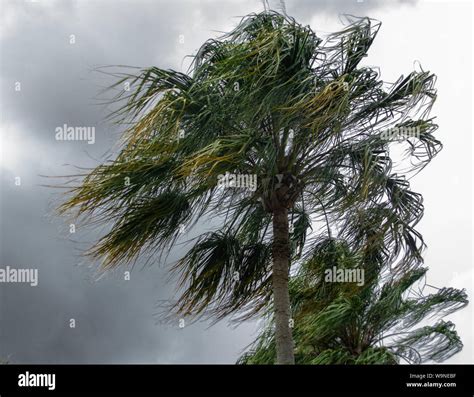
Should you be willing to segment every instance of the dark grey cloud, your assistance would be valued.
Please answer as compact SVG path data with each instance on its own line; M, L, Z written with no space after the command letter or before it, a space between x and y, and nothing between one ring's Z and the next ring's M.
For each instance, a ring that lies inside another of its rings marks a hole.
M194 324L181 329L175 324L168 325L156 324L156 301L172 297L174 287L166 283L166 270L159 266L133 269L130 282L123 279L124 268L96 282L95 264L88 264L79 254L98 233L78 229L76 235L68 236L68 220L55 217L51 210L61 197L56 192L39 185L51 182L38 175L64 175L75 170L64 165L94 166L114 143L119 132L103 122L107 110L98 105L97 92L111 82L105 75L93 71L99 66L120 64L179 68L185 48L180 47L178 40L180 34L190 35L192 22L205 20L188 1L182 3L142 1L61 2L41 1L37 3L25 2L12 2L4 4L6 24L0 39L1 59L2 127L9 131L5 151L13 150L19 161L2 170L1 213L1 267L39 268L39 285L35 287L17 284L0 284L0 357L8 357L14 363L38 363L195 362L233 362L247 342L251 325L232 330L223 323L207 330L207 324ZM96 142L93 146L83 142L59 142L54 139L55 128L64 124L75 126L96 126ZM70 318L76 319L76 329L69 328ZM21 92L15 92L15 82L21 82ZM15 186L14 179L21 176L21 186ZM220 349L209 349L210 341Z

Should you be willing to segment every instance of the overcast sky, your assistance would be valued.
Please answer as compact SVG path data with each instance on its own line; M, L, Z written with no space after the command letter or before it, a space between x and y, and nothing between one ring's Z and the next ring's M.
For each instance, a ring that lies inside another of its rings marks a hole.
M94 265L86 262L79 255L86 242L94 241L95 233L69 235L67 219L58 219L52 212L59 193L39 185L47 183L40 175L63 175L71 172L70 164L87 167L97 165L116 141L120 131L103 121L107 110L98 105L96 97L101 88L110 83L105 76L93 71L97 66L110 65L157 66L185 71L185 56L194 53L205 40L235 26L240 16L263 9L259 0L155 1L128 0L26 1L1 1L0 24L1 177L0 214L0 267L39 268L39 286L0 283L0 358L7 358L13 363L233 363L255 335L256 323L248 323L232 329L225 322L212 327L202 323L179 328L177 324L164 325L156 322L157 302L172 297L173 286L166 282L166 269L155 266L134 269L130 281L124 280L123 268L98 280ZM379 66L384 80L391 81L413 70L415 60L438 76L438 100L433 112L440 127L437 133L444 145L443 152L411 182L413 189L424 195L426 214L419 228L428 245L424 260L429 267L428 284L466 288L471 299L473 295L472 234L472 37L472 12L470 2L442 1L342 1L286 0L286 11L321 35L341 28L340 13L368 16L382 21L382 27L365 64ZM465 345L464 350L449 361L453 363L473 362L473 310L471 306L452 316ZM72 126L95 126L96 143L55 141L55 128L66 123ZM280 1L272 1L272 7L278 9ZM16 176L21 178L21 186L15 185ZM75 319L76 327L70 328L70 319Z

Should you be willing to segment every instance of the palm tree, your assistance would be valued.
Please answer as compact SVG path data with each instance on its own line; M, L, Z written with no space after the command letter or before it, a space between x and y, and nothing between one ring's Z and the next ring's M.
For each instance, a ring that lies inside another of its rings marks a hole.
M440 320L433 325L415 326L436 316L443 317L467 305L468 301L465 291L452 288L442 288L431 294L424 294L420 281L426 276L427 268L412 269L402 274L392 274L382 271L383 267L372 264L363 253L352 250L345 240L324 238L316 245L310 258L300 267L298 274L290 280L290 294L294 317L294 334L296 345L296 363L301 364L399 364L402 360L415 365L431 361L441 362L460 351L463 345L452 322ZM242 364L271 364L275 357L275 332L270 321L248 351L238 361ZM349 282L338 283L326 277L334 266L340 269L364 269L367 283L360 285Z
M422 243L412 228L422 214L421 196L411 191L405 176L422 168L442 147L433 136L436 126L428 115L435 96L434 75L424 70L415 71L391 84L381 82L377 69L360 65L381 25L367 18L349 18L346 28L322 40L307 26L300 25L293 18L271 11L245 16L234 30L220 38L206 41L194 57L188 74L153 67L124 75L112 88L120 90L113 101L126 101L112 116L126 128L118 156L83 175L80 184L71 190L71 197L61 206L61 211L75 210L75 215L94 224L112 224L111 228L89 252L95 258L102 258L104 269L131 262L145 254L169 252L180 236L180 232L212 216L220 222L212 231L200 234L187 254L172 267L179 277L182 294L174 307L179 313L197 318L204 315L219 319L235 313L242 319L261 313L272 300L276 324L277 364L294 364L288 284L290 268L305 251L306 234L319 222L337 222L363 203L377 202L387 195L395 212L401 213L403 231L395 249L408 245L416 251ZM417 132L405 138L408 173L401 176L393 172L389 149L393 130ZM121 88L128 82L133 89L129 92ZM256 185L241 183L256 178Z

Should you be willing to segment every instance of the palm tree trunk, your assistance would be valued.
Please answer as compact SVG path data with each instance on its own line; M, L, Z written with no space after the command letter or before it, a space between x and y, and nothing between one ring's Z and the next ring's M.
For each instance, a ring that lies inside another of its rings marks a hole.
M275 332L277 359L275 364L295 364L294 355L292 333L290 326L290 305L288 285L290 252L289 241L288 212L286 208L274 211L273 218L273 270L272 274L274 301L275 327Z

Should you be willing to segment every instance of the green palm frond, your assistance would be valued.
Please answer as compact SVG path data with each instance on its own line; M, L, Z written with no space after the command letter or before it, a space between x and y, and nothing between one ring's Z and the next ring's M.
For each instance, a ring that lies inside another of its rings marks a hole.
M451 322L440 321L432 326L425 326L410 332L407 336L397 339L391 349L395 355L400 357L412 363L418 364L428 360L442 362L462 350L463 345L459 336L455 330L455 325Z
M302 364L397 364L401 361L412 363L421 363L429 361L443 361L462 350L462 343L451 322L439 321L435 324L414 328L419 324L435 318L442 318L468 305L466 291L453 288L440 288L433 294L426 294L422 285L428 268L419 268L387 274L386 267L372 264L370 260L377 262L378 257L368 257L363 254L364 248L353 248L346 241L333 238L321 238L290 281L290 295L294 324L293 334L296 346L295 355L296 362ZM272 315L268 310L266 326L245 354L240 357L238 364L269 364L274 359L275 347ZM334 266L340 269L362 268L365 272L365 282L361 285L349 282L326 282L324 271Z

